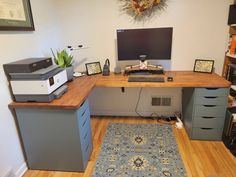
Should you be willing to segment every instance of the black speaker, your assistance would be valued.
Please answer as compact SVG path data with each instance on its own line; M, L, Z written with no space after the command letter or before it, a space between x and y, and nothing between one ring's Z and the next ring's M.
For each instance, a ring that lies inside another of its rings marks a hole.
M235 5L230 5L229 14L228 21L228 25L236 24L236 5L234 4Z

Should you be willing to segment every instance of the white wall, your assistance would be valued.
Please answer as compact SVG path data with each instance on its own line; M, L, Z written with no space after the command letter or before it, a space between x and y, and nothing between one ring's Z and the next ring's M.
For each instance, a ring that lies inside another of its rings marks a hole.
M173 36L172 57L171 61L161 62L167 70L193 70L194 60L198 58L207 59L214 59L215 63L216 73L221 74L223 65L224 55L228 38L228 29L227 22L229 5L234 2L231 0L167 0L168 6L165 11L158 13L148 21L135 21L128 15L120 10L120 0L95 0L91 1L85 0L68 0L66 4L64 0L58 0L59 16L63 21L62 26L64 45L74 45L83 44L90 47L89 49L74 52L78 64L79 62L78 70L85 70L84 63L95 61L100 61L103 66L106 57L111 60L112 71L117 62L116 41L116 29L129 28L138 28L173 27L174 31ZM96 89L90 97L92 114L129 115L135 115L134 108L137 101L139 87L129 92L129 88L125 93L121 93L119 89L108 89L104 90ZM151 89L143 91L144 98L140 102L140 110L142 113L149 114L153 112L157 112L164 115L166 111L157 107L151 107L150 103L152 95L158 94L163 94L167 93L174 98L174 106L170 111L170 113L174 111L181 111L181 92L165 89L159 89L158 91ZM118 62L118 65L133 64L129 62Z
M54 13L55 11L53 2L46 0L31 0L33 14L36 31L32 32L6 32L0 31L0 88L0 108L0 140L0 175L1 177L7 173L10 170L18 176L25 168L25 162L20 145L16 128L13 118L8 108L8 105L11 101L7 85L8 85L3 71L2 64L21 59L31 57L37 57L50 56L50 48L59 48L58 44L60 43L59 27L57 19Z
M192 70L196 58L214 59L215 61L216 72L221 73L224 56L224 52L226 47L228 30L227 22L229 5L234 1L230 0L197 0L168 0L168 6L165 11L156 14L154 17L147 21L143 21L139 22L135 21L129 16L120 10L120 0L95 0L91 1L83 0L66 0L66 4L64 0L58 0L59 16L63 22L62 25L64 45L73 44L73 45L82 44L89 46L91 48L86 50L75 52L75 56L79 62L84 61L101 61L102 65L103 65L106 58L112 59L112 69L113 69L117 59L116 48L116 29L129 28L167 27L174 27L174 32L173 41L172 60L164 63L168 69L177 70ZM80 69L85 69L84 64L80 65Z

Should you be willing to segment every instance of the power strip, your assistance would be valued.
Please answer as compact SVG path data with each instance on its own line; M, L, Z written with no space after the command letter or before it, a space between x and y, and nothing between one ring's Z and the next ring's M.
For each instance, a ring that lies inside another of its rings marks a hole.
M181 129L183 128L183 124L179 117L177 117L176 128Z

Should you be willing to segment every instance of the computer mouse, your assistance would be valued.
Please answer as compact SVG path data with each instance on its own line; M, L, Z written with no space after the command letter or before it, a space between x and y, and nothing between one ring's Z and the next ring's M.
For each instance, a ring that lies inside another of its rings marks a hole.
M169 77L171 76L167 77L167 81L173 81L173 77Z

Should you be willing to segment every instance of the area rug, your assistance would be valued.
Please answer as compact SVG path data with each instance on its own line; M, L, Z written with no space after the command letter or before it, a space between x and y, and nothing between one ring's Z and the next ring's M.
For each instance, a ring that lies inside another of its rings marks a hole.
M170 125L146 124L109 124L102 145L100 154L96 162L93 173L92 177L162 177L168 176L177 177L185 177L186 175L184 166L180 155L178 151L178 147L176 143L172 128Z

